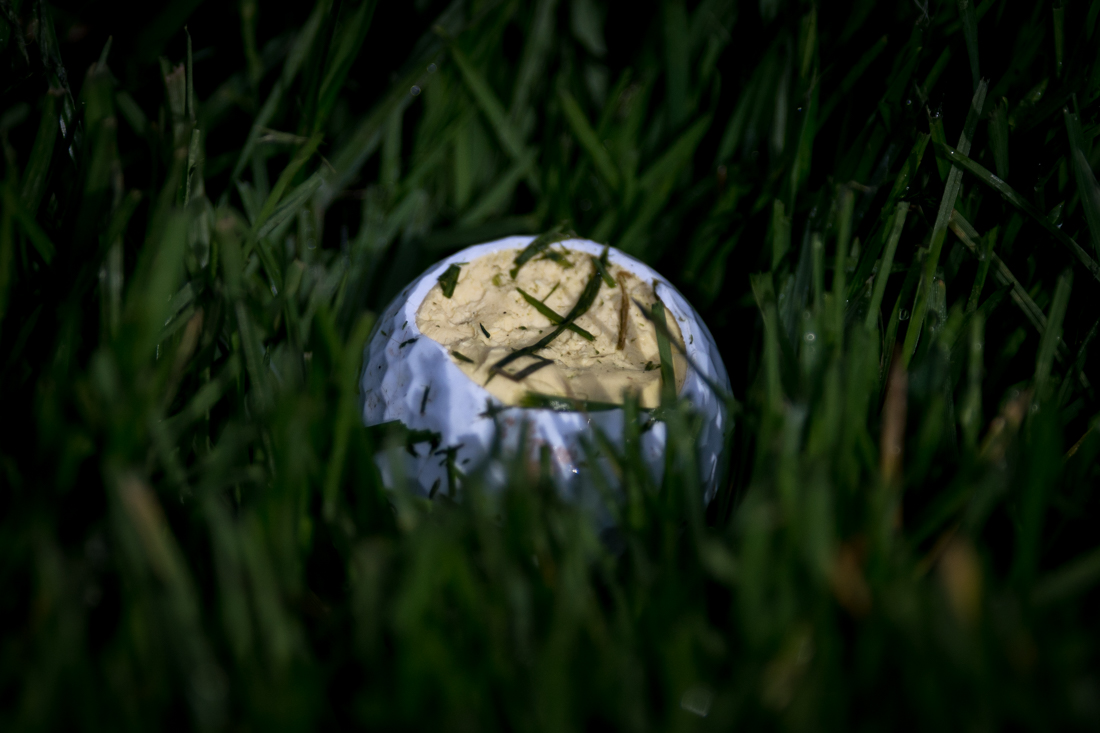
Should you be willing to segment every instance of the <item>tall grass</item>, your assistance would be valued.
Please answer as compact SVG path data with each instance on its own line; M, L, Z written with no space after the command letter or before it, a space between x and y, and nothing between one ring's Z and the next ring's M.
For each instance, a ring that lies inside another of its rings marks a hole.
M300 7L174 0L152 11L0 0L0 139L4 154L0 223L0 520L0 724L4 729L333 728L507 730L1095 728L1100 720L1097 390L1088 358L1099 326L1100 0L818 4L780 0L599 4L591 0L384 3L326 0ZM689 404L669 409L668 471L657 486L645 471L634 439L603 449L623 480L617 534L598 538L581 510L559 499L542 465L513 460L505 492L485 493L475 469L462 478L459 501L383 488L372 455L405 449L403 436L362 427L356 382L373 316L421 268L464 245L508 234L545 231L561 222L655 264L692 298L717 336L739 401L727 483L708 507L700 502Z

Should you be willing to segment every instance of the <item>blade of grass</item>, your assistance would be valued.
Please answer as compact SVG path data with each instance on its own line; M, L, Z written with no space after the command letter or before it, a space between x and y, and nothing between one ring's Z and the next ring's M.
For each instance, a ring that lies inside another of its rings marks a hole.
M252 159L254 148L264 128L268 127L282 104L283 97L297 75L313 43L324 18L325 3L318 3L297 35L285 62L280 77L272 89L255 119L229 178L237 179Z
M317 172L312 175L305 181L288 194L279 206L274 210L263 224L255 227L256 237L261 239L267 236L298 213L302 208L308 204L309 200L322 185L323 181L321 174Z
M566 119L581 145L588 154L600 175L610 188L616 192L620 189L621 183L620 175L610 155L596 135L595 131L589 123L583 111L573 96L565 88L559 88L558 93Z
M336 412L332 452L330 456L324 484L322 516L328 521L336 519L336 504L352 431L356 427L359 406L358 395L358 380L364 345L367 340L375 320L373 314L367 313L361 315L345 347L339 370L340 402Z
M1046 331L1047 317L1030 296L1022 284L1000 258L993 252L991 259L995 277L999 284L1010 287L1009 293L1013 301L1035 328L1040 336ZM959 212L954 211L951 220L951 229L975 256L980 256L980 246L981 238L977 232ZM1064 343L1059 345L1057 354L1059 359L1069 358Z
M530 97L546 64L547 57L554 46L555 14L558 0L539 0L535 7L528 37L515 79L509 117L513 123L523 129L523 123L531 113Z
M1063 108L1063 115L1070 145L1069 153L1076 178L1078 194L1086 216L1086 220L1095 252L1100 258L1100 187L1090 165L1086 151L1087 150L1078 115L1071 113L1068 108Z
M32 245L39 254L45 264L50 265L56 253L56 248L46 233L39 225L32 216L28 214L9 186L3 186L4 205L11 213L15 221L19 223Z
M314 134L322 131L336 103L338 95L342 88L365 40L372 21L377 0L367 0L360 4L352 18L340 21L341 33L340 38L335 50L330 56L328 67L321 85L312 123L312 130Z
M1043 400L1048 390L1048 383L1057 347L1060 339L1063 319L1068 305L1072 279L1072 271L1068 270L1060 276L1056 287L1047 322L1047 327L1042 336L1036 360L1036 366L1034 380L1036 392L1039 400Z
M899 242L909 208L909 202L902 202L897 205L896 212L875 282L871 302L865 320L864 325L867 330L871 330L878 324L879 312L889 276L892 270L894 256Z
M921 248L917 252L910 266L888 321L882 354L883 358L882 370L880 374L880 398L887 385L886 377L891 367L891 361L899 356L895 351L897 334L901 321L905 320L902 312L909 301L920 280L923 259L927 251Z
M977 21L972 0L958 0L958 8L969 59L974 90L977 90L981 78L979 68L977 29Z
M503 107L482 74L456 44L452 44L450 48L451 55L459 69L465 83L478 106L492 127L505 151L517 165L522 165L525 180L536 194L541 191L541 187L534 173L535 156L532 151L527 150L522 138L508 118Z
M57 105L56 99L53 95L47 94L42 97L42 112L38 130L23 175L21 194L24 209L31 218L36 218L45 188L56 140L58 136Z
M1007 100L1003 97L994 107L991 113L989 123L989 133L991 146L998 176L1003 180L1008 179L1009 167L1008 138L1009 134Z
M1057 405L1062 407L1073 392L1073 385L1082 381L1084 364L1088 353L1088 349L1100 328L1100 318L1094 324L1081 342L1076 357L1060 387Z
M619 243L620 250L630 252L637 252L647 238L652 221L664 208L667 201L671 194L676 178L686 165L690 165L698 146L709 127L711 120L710 116L706 116L689 127L658 160L653 163L639 179L638 188L644 195L640 205L640 210L632 224L623 235Z
M931 289L948 228L948 222L961 186L961 172L953 168L949 174L929 245L929 250L924 262L924 275L914 303L912 319L908 327L902 353L903 363L907 368L916 348L917 343L924 321ZM960 149L965 153L969 151L980 114L983 107L988 86L986 81L982 79L972 100L959 144Z
M981 240L981 246L978 252L979 265L967 304L967 312L972 312L977 308L988 272L993 258L993 250L995 246L998 230L995 226Z
M312 135L297 151L280 176L253 222L253 231L259 231L275 211L284 193L297 174L317 149L323 138L322 133L318 132Z
M566 240L573 236L572 232L565 231L565 224L561 223L557 226L533 239L514 259L513 267L510 271L510 276L514 279L522 267L529 261L545 250L554 243Z
M653 304L651 311L656 330L662 385L662 397L661 401L662 407L670 407L674 401L676 393L676 384L664 305L659 301Z
M859 290L870 276L876 260L880 255L891 230L890 219L896 215L896 207L898 200L909 189L913 175L918 170L929 141L929 135L920 133L896 178L894 184L880 213L879 229L873 236L868 246L861 256L846 296L850 304L856 299Z
M541 314L547 318L554 325L560 325L564 320L564 318L547 306L526 292L522 289L517 287L517 290L525 300ZM565 326L569 330L579 335L583 338L589 341L594 341L594 337L591 333L575 324L571 323Z
M978 435L982 421L982 387L984 335L984 313L978 311L970 317L967 381L967 389L959 411L959 422L962 428L964 443L971 452L976 448Z
M832 314L834 336L838 344L843 340L848 249L850 241L852 226L852 218L855 202L854 192L849 187L842 187L839 204L837 245L832 290L834 313Z
M240 243L232 221L223 219L219 223L217 231L225 281L234 316L246 367L251 383L255 409L263 415L272 405L272 394L268 383L267 372L263 364L263 349L255 329L244 298L241 280L244 264Z
M508 364L522 357L531 355L547 346L566 330L567 325L572 323L589 309L597 296L602 283L602 279L594 257L592 258L593 272L575 305L554 330L533 344L515 351L492 365L491 369L493 373L499 372Z
M1046 216L999 178L958 150L945 146L936 145L936 152L947 159L952 165L971 174L997 192L1007 201L1031 217L1072 253L1099 282L1100 280L1100 266L1072 239L1067 235Z

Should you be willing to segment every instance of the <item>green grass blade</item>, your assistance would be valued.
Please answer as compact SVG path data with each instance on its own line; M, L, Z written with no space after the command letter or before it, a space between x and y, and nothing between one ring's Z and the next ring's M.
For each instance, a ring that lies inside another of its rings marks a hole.
M640 253L648 239L652 222L663 209L672 193L676 178L692 161L695 152L704 135L710 126L711 118L707 115L689 127L660 158L655 161L638 180L638 187L643 196L639 212L618 243L619 248L634 254Z
M973 4L973 0L958 0L959 13L968 54L973 84L973 88L977 90L981 77L979 67L979 54L977 34L977 21Z
M3 192L5 208L9 210L14 218L18 222L30 241L32 245L39 254L45 264L50 265L56 253L56 248L46 233L32 216L28 214L12 191L10 186L3 186Z
M897 205L896 212L875 282L871 302L865 320L864 325L867 330L871 330L876 326L879 316L879 312L889 276L891 272L898 242L899 242L909 208L909 202L902 202Z
M267 236L306 206L313 195L323 184L322 175L318 171L289 193L281 203L260 226L255 227L257 238L263 238Z
M283 97L297 75L314 41L324 17L324 3L318 3L298 33L286 60L280 77L266 99L251 127L231 174L232 179L237 179L252 159L254 149L264 129L272 122L283 101Z
M858 291L870 276L876 260L880 255L890 231L890 218L896 215L896 206L898 201L909 188L914 174L918 170L929 141L929 135L920 133L896 178L892 188L880 214L879 231L874 235L861 256L847 293L847 299L851 302L857 297Z
M992 150L998 177L1006 181L1009 174L1009 157L1008 146L1009 140L1008 111L1008 104L1006 99L1002 98L994 107L990 115L989 126L990 143Z
M662 406L670 406L675 398L676 390L676 384L664 305L659 301L654 303L651 309L656 331L662 383L662 397L661 402Z
M312 124L314 134L321 132L331 113L343 86L365 40L372 21L377 0L364 0L351 18L340 22L341 30L339 41L330 56L329 64L321 86Z
M1077 189L1085 215L1094 250L1100 258L1100 187L1089 163L1086 144L1078 116L1067 109L1062 110L1071 148L1069 153L1076 178Z
M1066 246L1096 279L1100 282L1100 266L1072 239L1053 223L1040 211L999 178L958 150L945 146L936 146L936 152L945 158L953 165L971 174L997 192L1007 201L1031 217L1048 231L1057 241Z
M332 453L329 459L323 492L322 516L328 521L335 520L337 498L344 471L349 442L357 421L359 405L358 396L358 381L363 349L374 323L373 314L362 314L346 344L339 372L340 403L337 408Z
M972 312L977 308L988 272L993 259L993 252L997 237L998 230L995 226L981 239L981 246L978 252L979 265L967 304L967 311Z
M542 190L534 174L534 158L524 145L522 138L508 118L502 105L481 73L457 45L452 44L450 51L466 85L478 106L489 122L505 151L517 165L522 165L526 181L536 193Z
M565 319L543 303L526 292L522 289L517 287L517 290L525 300L527 302L550 321L552 325L559 325ZM589 341L594 341L594 337L591 333L575 324L571 323L565 327L569 330L579 335L583 338Z
M1057 406L1065 405L1067 399L1073 394L1075 385L1084 381L1082 372L1088 352L1089 347L1100 329L1100 318L1098 318L1080 343L1075 359L1070 367L1059 391Z
M1009 292L1013 301L1040 335L1046 332L1047 317L1031 297L1023 285L1001 259L994 252L991 256L991 266L998 284L1009 287ZM956 210L951 217L950 228L973 254L980 257L982 237L978 233L960 213ZM1065 358L1066 352L1064 344L1060 343L1057 354L1059 358Z
M851 240L851 215L856 207L856 194L846 186L840 189L839 213L837 225L836 248L836 264L833 270L833 324L834 336L838 342L844 338L844 325L845 295L847 291L846 278L848 274L848 244Z
M244 264L240 243L236 233L219 227L218 236L227 289L246 367L250 380L255 409L262 415L272 406L272 396L266 369L263 362L263 349L244 298L242 279Z
M618 191L621 184L620 175L610 156L588 121L583 111L573 96L565 88L559 88L558 93L566 119L579 142L588 154L600 175L613 191Z
M967 389L959 413L959 420L962 430L965 444L969 450L973 451L977 444L978 434L982 425L982 387L984 336L984 313L978 311L970 317L967 381Z
M519 125L532 114L530 98L546 65L548 56L554 45L555 15L558 0L538 0L533 12L533 17L529 34L515 79L509 117L515 124Z
M1068 304L1072 280L1072 272L1068 271L1059 277L1047 321L1047 327L1042 336L1037 356L1034 380L1038 397L1041 401L1045 397L1057 347L1061 336L1062 324Z
M31 218L36 218L46 184L46 181L52 160L55 143L59 133L57 117L57 105L55 97L47 94L42 97L42 113L39 126L23 175L21 197L24 209Z
M947 232L949 219L961 186L961 172L953 169L949 174L931 237L928 254L924 262L924 275L921 286L918 290L911 321L908 327L903 348L903 362L907 367L914 353L928 307L928 300L934 277ZM980 114L984 105L988 84L983 80L978 86L970 106L963 132L960 138L959 145L964 154L969 151Z
M284 193L299 171L306 163L317 149L323 138L322 133L318 132L313 134L297 151L280 176L253 222L253 230L257 231L264 226L275 211L282 198Z

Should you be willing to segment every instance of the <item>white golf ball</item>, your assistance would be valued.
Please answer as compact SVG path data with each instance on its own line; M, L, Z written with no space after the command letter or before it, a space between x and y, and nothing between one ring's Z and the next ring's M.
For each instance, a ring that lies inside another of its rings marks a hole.
M527 422L528 451L548 447L555 480L565 496L594 506L600 500L592 491L591 471L607 471L606 466L591 463L582 441L597 427L619 445L623 434L624 410L564 411L517 405L513 395L535 383L545 392L551 384L578 384L579 395L591 400L602 383L591 371L615 372L615 359L624 360L623 335L618 336L618 354L614 350L615 332L626 327L626 308L637 309L637 300L627 303L627 282L662 301L672 325L677 326L687 358L675 352L678 392L703 417L697 447L704 502L713 498L721 478L722 452L733 423L724 402L706 383L730 390L727 374L710 331L683 296L647 265L617 250L587 240L567 239L552 246L591 270L595 267L581 261L607 254L607 269L619 272L618 290L601 285L603 313L623 299L622 325L598 323L581 317L575 323L586 336L567 330L552 345L510 368L513 375L525 369L532 374L517 381L489 371L490 364L553 329L553 323L518 299L539 296L542 303L553 303L553 293L513 293L513 280L477 283L471 263L490 260L511 262L534 238L519 235L469 247L433 265L403 290L382 313L366 346L360 386L364 424L370 426L395 421L431 437L403 452L403 473L425 496L452 490L456 476L484 465L496 440L507 450L517 450L521 423ZM482 301L450 304L439 279L457 265L466 300L507 290L526 322L510 315L492 334L482 324L458 323L451 330L440 326L440 305L468 313ZM663 472L666 429L659 421L642 435L642 454L657 481ZM644 408L657 397L660 371L652 361L611 383L617 386L635 378ZM635 359L641 347L653 349L656 335L635 324ZM385 453L376 457L387 485L392 485L395 467ZM571 303L561 303L553 313L565 317ZM566 273L575 283L580 269ZM611 394L606 402L622 402ZM421 325L437 338L423 334Z

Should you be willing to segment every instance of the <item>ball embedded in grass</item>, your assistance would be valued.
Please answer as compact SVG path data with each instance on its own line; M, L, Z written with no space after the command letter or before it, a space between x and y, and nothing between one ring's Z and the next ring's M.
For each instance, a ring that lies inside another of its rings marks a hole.
M508 237L467 248L430 267L395 298L380 316L366 347L360 387L364 422L368 427L397 421L412 432L407 450L377 455L385 482L392 486L399 470L421 494L430 495L455 491L461 475L485 467L497 442L506 452L517 450L524 422L531 456L548 447L553 474L564 495L599 510L600 497L592 490L595 471L602 471L610 486L616 481L607 460L589 460L596 429L621 446L624 429L623 391L635 394L643 411L654 411L672 390L700 416L696 445L705 502L712 498L721 478L722 454L732 423L725 399L712 388L730 392L728 377L712 335L686 299L649 266L617 250L583 239ZM657 419L641 435L642 456L656 480L663 474L667 428ZM391 465L391 457L401 454L404 466ZM490 483L501 474L488 465Z

